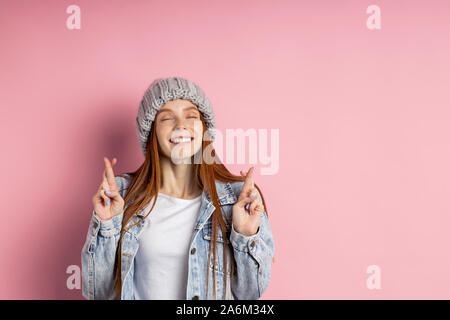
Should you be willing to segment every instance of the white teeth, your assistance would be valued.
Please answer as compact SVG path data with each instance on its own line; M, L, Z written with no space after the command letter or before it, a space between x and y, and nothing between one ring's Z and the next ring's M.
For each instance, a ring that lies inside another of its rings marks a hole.
M169 140L174 143L180 143L187 142L191 141L191 138L176 138Z

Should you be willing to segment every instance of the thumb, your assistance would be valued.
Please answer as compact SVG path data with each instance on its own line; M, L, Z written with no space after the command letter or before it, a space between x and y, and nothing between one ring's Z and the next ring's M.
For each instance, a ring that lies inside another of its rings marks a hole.
M248 197L243 197L236 202L236 204L238 207L242 207L243 208L247 203L251 202L252 199L251 198L247 196Z
M105 190L104 193L107 197L114 199L117 199L121 197L118 191L110 190Z

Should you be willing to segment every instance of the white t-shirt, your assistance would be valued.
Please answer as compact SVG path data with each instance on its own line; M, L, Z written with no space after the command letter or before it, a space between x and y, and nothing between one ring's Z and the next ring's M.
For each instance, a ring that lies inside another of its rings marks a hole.
M182 300L186 299L189 251L190 242L200 210L201 202L201 195L194 199L179 199L160 193L155 206L146 219L146 223L139 237L139 248L135 257L134 284L135 300L156 300L160 299L175 300ZM154 203L152 199L150 206Z

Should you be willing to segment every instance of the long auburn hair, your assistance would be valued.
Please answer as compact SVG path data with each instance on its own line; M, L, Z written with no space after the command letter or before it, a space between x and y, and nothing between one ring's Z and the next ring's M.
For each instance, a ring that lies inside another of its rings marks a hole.
M128 185L128 190L124 199L125 205L131 201L130 205L126 208L123 215L122 226L115 257L114 276L114 281L110 293L114 290L114 299L120 297L122 289L121 266L121 247L123 235L125 232L143 221L150 213L153 209L157 199L160 188L160 180L161 176L158 147L156 132L156 121L154 121L149 135L147 151L144 162L136 171L117 175L132 181ZM213 254L213 287L214 299L216 299L216 279L215 275L216 257L217 227L220 227L223 236L227 231L225 222L221 213L222 209L219 202L215 181L229 182L244 181L244 177L232 174L221 162L217 155L210 141L203 139L201 151L202 155L201 163L193 163L195 181L199 187L207 192L215 208L212 218L211 241L209 245L208 264L207 268L206 297L208 297L209 263L212 250ZM129 221L140 211L147 207L153 198L156 197L151 208L147 215L135 223L126 228ZM225 245L232 245L225 240L223 249L224 271L224 297L226 297L227 281L227 258ZM214 160L211 164L206 163L203 158L205 148L209 151ZM259 192L261 196L265 211L268 217L266 204L260 188L255 183L254 185ZM233 286L234 272L234 262L231 265L231 281L230 286L232 291ZM200 112L200 116L203 126L203 135L207 129L203 115ZM230 259L234 260L234 256L232 247L230 247L231 256ZM124 174L132 176L128 177Z

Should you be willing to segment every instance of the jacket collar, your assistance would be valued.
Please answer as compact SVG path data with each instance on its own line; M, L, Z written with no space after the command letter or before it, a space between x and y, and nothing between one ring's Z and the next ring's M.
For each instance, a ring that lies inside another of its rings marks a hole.
M225 182L217 181L217 179L215 183L216 185L216 189L218 196L220 205L230 204L233 204L237 202L237 198L230 183L229 182ZM202 202L210 203L212 204L209 194L204 190L203 189L202 198Z
M237 202L237 197L234 191L230 182L224 182L216 180L216 189L218 196L220 206L221 205L233 204ZM209 218L215 209L214 205L212 204L211 199L206 190L203 190L201 197L202 201L200 213L196 224L196 228L200 228ZM142 219L147 215L151 207L152 202L145 209L140 211L136 215ZM137 227L135 226L129 230L134 234L136 234L140 231L134 229ZM132 224L134 219L131 219L129 224ZM139 226L143 226L144 224L139 224ZM144 223L145 223L146 219L145 218Z

